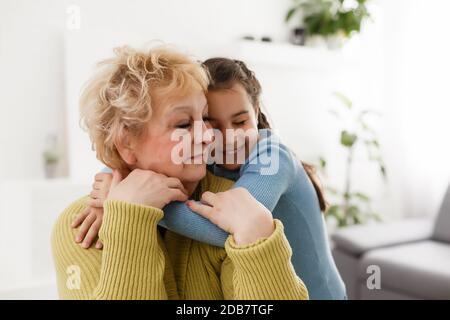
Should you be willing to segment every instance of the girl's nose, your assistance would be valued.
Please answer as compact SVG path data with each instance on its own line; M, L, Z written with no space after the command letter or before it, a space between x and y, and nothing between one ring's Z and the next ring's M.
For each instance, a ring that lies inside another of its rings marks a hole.
M221 133L223 138L223 142L224 144L228 144L230 142L235 140L234 134L234 130L232 126L228 127L224 127L226 126L222 127L221 128Z

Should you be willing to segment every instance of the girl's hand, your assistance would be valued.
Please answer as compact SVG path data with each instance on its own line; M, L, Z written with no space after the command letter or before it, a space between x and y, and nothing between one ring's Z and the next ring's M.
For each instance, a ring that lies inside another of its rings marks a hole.
M75 238L75 242L80 243L82 247L86 249L90 247L93 242L97 237L102 223L103 215L103 208L91 207L89 206L77 216L70 226L73 228L77 228L81 223L81 226ZM94 246L98 249L102 249L103 245L99 238Z
M101 226L103 217L103 203L109 192L113 176L112 174L106 173L100 173L96 174L88 202L88 207L75 218L71 225L72 228L76 228L81 225L81 226L75 238L75 242L80 243L83 248L89 248L97 236ZM102 249L103 245L101 241L98 239L95 247L98 249Z
M92 186L92 190L90 194L90 198L88 202L88 206L94 207L103 208L103 203L106 199L110 189L113 177L113 174L100 172L95 175L95 180Z
M172 201L186 201L188 198L187 192L179 179L168 177L162 174L156 173L150 170L134 169L127 177L123 179L121 173L116 170L113 173L113 178L110 191L106 199L119 200L136 204L149 206L161 209Z
M255 242L258 238L270 236L274 230L274 224L271 212L254 198L245 188L237 188L215 194L211 192L206 192L202 194L201 203L188 200L187 204L192 210L208 219L222 229L233 235L234 240L237 245L245 245Z

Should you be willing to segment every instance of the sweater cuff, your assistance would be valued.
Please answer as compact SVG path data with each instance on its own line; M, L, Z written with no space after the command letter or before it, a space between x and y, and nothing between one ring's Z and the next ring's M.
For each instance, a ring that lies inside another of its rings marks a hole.
M157 236L157 223L163 216L162 210L156 208L139 205L116 200L107 200L104 204L105 213L103 224L98 235L104 244L99 283L92 295L99 299L137 299L143 296L165 297L162 291L163 286L160 282L164 269L164 256L158 245ZM136 291L136 287L142 287L141 291Z
M269 270L271 264L285 264L290 261L292 254L292 250L284 233L284 227L281 221L277 219L274 219L275 228L272 234L268 237L259 238L259 239L252 243L244 245L238 245L235 243L232 235L228 236L225 246L226 251L229 257L234 263L238 267L242 270L245 270L251 272L258 267L269 266Z
M162 210L157 208L129 203L124 201L116 200L107 200L104 204L105 211L103 224L99 233L100 239L105 242L109 242L111 240L122 240L120 241L130 240L138 234L146 233L154 227L156 227L159 221L163 218L164 214Z

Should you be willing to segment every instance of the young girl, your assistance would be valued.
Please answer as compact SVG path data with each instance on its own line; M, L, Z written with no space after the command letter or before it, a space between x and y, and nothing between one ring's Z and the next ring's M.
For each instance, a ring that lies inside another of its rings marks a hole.
M237 135L227 142L227 129L258 130L259 138L256 145L252 145L246 140L247 157L244 164L234 163L216 164L210 165L208 169L216 175L237 181L233 188L242 187L248 190L252 196L270 210L275 218L279 219L283 222L286 236L292 248L292 263L298 276L303 280L308 289L310 299L346 299L345 288L331 255L322 212L327 207L322 191L311 167L305 164L301 164L287 147L279 142L278 137L270 130L270 126L260 107L261 86L259 82L242 61L220 58L214 58L203 62L210 75L210 82L207 95L209 110L208 119L214 128L220 130L225 138L223 152L234 155L237 151ZM165 215L159 225L165 228L195 240L218 246L223 247L229 234L206 219L213 208L206 201L200 202L189 201L185 202L173 202L164 208ZM82 243L83 247L88 248L97 235L103 213L102 204L108 192L112 175L100 172L96 177L91 194L91 207L78 217L73 223L73 227L81 226L76 241ZM277 163L272 163L276 168L267 168L267 158ZM97 241L97 248L101 247L101 243ZM265 168L270 171L264 173Z

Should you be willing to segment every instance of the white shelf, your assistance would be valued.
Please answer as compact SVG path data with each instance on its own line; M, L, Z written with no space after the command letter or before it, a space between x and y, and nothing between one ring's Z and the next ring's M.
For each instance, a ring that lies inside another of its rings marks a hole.
M318 48L302 46L298 46L287 43L279 42L266 42L247 40L241 40L236 43L234 55L243 61L255 64L261 64L284 67L311 69L317 69L321 70L353 67L357 67L359 63L358 59L349 56L343 49L331 50L324 48Z

